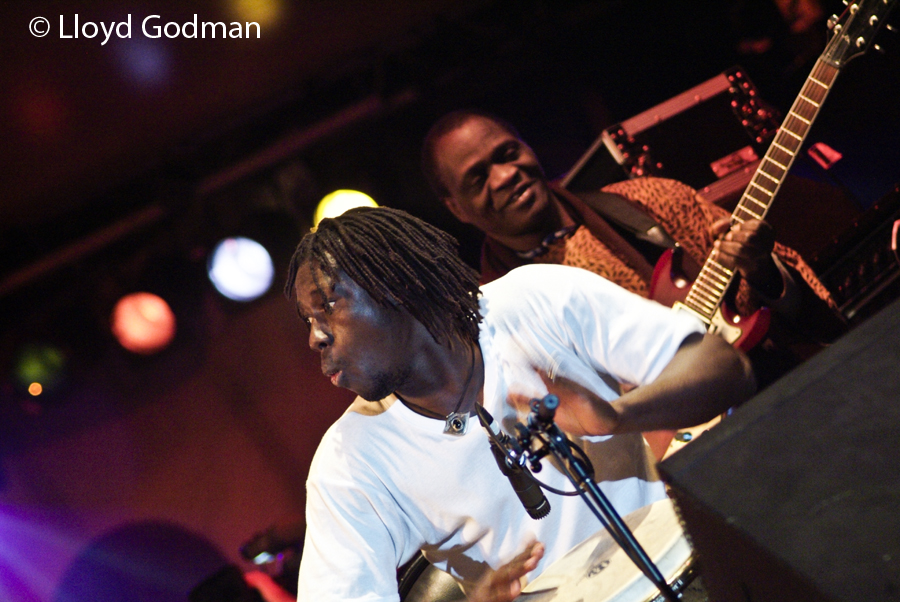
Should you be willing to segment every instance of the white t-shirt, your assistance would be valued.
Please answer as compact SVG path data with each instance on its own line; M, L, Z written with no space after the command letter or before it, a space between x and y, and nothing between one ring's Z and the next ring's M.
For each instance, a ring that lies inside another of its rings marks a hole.
M489 567L498 568L520 552L532 538L545 543L545 555L529 579L537 577L548 565L602 527L583 499L546 493L552 512L542 520L531 519L495 461L487 436L476 417L470 417L468 432L462 437L443 434L444 422L416 414L392 396L378 403L358 399L326 433L314 457L307 483L307 529L299 580L299 602L319 602L331 600L398 601L396 569L421 549L432 563L456 577L466 589ZM689 334L704 331L700 321L633 294L583 269L539 264L521 267L482 288L480 342L484 363L484 406L508 433L528 412L527 401L548 394L539 374L550 371L581 384L608 401L618 397L617 381L640 385L654 380ZM590 438L577 441L591 457L599 486L621 516L666 496L640 433ZM546 461L537 478L558 489L573 490L567 478Z

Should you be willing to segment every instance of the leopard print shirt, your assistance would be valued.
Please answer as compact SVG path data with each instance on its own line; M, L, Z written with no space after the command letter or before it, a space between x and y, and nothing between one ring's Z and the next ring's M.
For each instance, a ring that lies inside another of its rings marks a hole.
M712 249L713 241L709 229L713 222L729 215L724 209L699 200L694 189L678 181L662 178L648 177L619 182L606 186L603 191L621 195L642 207L653 218L676 240L698 265L702 264ZM606 244L594 237L588 228L582 224L573 234L550 245L550 251L534 260L543 263L557 263L588 269L639 295L648 297L650 283L614 253ZM795 251L777 243L774 251L784 264L794 268L818 296L827 302L832 308L836 307L828 292L811 269ZM760 307L761 301L745 282L737 276L738 286L733 303L740 315L750 315Z

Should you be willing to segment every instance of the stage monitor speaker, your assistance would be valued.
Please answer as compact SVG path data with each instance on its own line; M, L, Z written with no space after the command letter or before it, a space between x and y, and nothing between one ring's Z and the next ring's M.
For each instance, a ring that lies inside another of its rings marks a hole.
M660 472L676 504L699 561L700 573L713 601L857 601L900 600L900 340L900 301L895 302L856 327L836 342L750 400L716 426L660 464Z
M706 193L714 203L717 187L743 189L754 172L746 167L756 164L767 148L779 125L777 112L760 99L756 88L742 68L734 67L664 102L620 123L607 128L562 180L562 185L575 192L596 189L616 181L643 176L657 176L677 179L699 190L709 186L714 187ZM724 178L727 184L714 184ZM736 179L740 181L735 187L731 182Z
M822 282L829 290L844 316L853 324L864 320L900 296L900 251L897 247L900 241L900 183L894 189L862 214L813 258L811 264Z

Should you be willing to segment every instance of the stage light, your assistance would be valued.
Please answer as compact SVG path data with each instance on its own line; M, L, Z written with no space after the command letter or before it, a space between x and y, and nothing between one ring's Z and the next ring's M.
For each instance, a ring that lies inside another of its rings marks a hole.
M167 45L160 40L149 40L140 35L133 39L119 40L114 44L110 45L115 56L120 70L127 81L141 88L150 89L164 87L171 80L172 64L171 53Z
M68 361L68 356L60 347L47 343L30 343L23 346L16 359L14 369L15 380L19 387L35 397L45 392L49 393L60 386L65 378Z
M258 22L263 26L271 26L276 24L281 18L284 12L284 4L283 0L230 0L232 12L239 20L244 21Z
M322 198L317 207L314 217L313 229L322 219L335 217L354 207L378 207L377 203L368 195L359 191L342 189L333 192Z
M272 284L274 273L273 261L268 251L260 243L245 237L238 236L224 239L216 245L208 261L208 276L218 292L229 299L244 302L255 300L267 292Z
M142 355L152 355L166 348L174 338L176 331L176 320L175 315L167 302L157 295L147 292L137 292L122 297L115 305L111 319L111 330L122 347L131 352Z

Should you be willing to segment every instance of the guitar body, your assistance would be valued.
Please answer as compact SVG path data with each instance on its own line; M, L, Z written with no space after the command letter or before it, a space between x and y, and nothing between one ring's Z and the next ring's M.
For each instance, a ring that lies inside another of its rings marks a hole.
M650 298L669 307L679 307L691 312L683 303L692 285L692 276L699 272L699 268L685 255L680 247L664 251L656 264L652 276L649 293ZM769 308L761 308L751 315L744 317L730 311L725 304L721 304L713 316L707 331L721 336L732 345L746 353L764 339L771 322L771 316ZM657 461L661 461L719 422L722 417L716 417L711 421L693 428L679 431L665 430L646 432L643 435Z
M683 303L691 287L690 272L697 272L684 264L689 262L680 248L666 250L656 264L650 286L649 297L664 305L690 311ZM745 352L753 348L764 339L771 323L771 316L769 308L762 308L749 316L741 316L729 309L725 304L720 304L708 325L708 331L723 337L729 343Z

